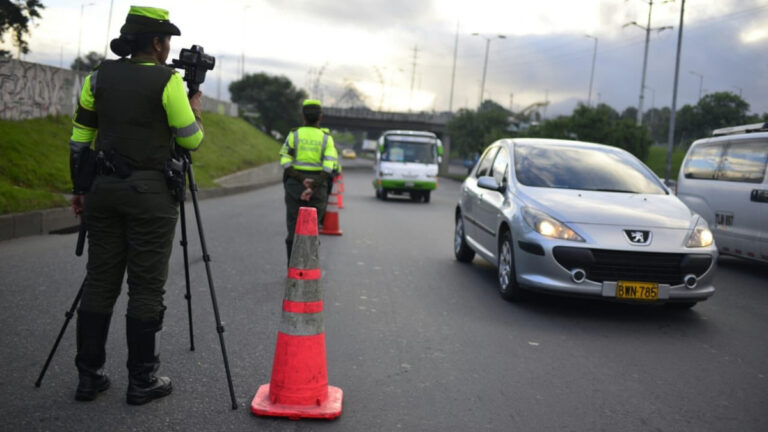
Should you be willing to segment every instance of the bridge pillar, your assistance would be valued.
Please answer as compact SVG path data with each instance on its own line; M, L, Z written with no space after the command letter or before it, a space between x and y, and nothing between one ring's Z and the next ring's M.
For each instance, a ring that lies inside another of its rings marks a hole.
M449 135L443 134L441 140L443 145L443 149L442 162L439 171L440 175L444 175L449 173L450 156L451 148L451 140Z

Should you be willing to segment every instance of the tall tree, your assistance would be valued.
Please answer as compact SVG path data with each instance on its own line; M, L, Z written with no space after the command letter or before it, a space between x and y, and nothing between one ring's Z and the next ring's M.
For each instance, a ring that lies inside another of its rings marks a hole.
M0 0L0 42L3 42L6 33L10 32L12 37L13 44L18 48L20 53L27 54L29 51L28 43L25 37L28 35L30 23L36 18L40 18L40 12L44 7L40 0ZM11 53L5 50L0 50L0 57L9 56Z
M233 102L239 104L242 110L258 112L258 116L254 121L264 127L265 131L270 135L274 130L285 136L292 128L300 125L302 120L300 113L301 101L307 97L306 91L295 88L293 84L286 76L274 76L264 73L246 74L241 80L230 83L229 89Z
M461 156L469 156L480 151L490 144L498 139L510 136L510 134L507 130L508 122L508 113L503 109L498 109L491 108L476 112L464 109L460 110L456 116L448 124L448 128L453 148L457 150Z
M103 61L104 57L95 51L91 51L84 56L76 58L73 62L70 67L72 70L83 71L91 71Z

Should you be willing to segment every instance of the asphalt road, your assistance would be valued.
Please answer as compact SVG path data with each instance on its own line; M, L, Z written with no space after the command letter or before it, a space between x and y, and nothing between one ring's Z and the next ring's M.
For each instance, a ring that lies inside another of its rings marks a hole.
M172 377L175 390L170 397L138 408L125 404L124 295L117 305L108 345L107 369L114 386L92 403L75 403L74 324L70 328L41 388L32 386L84 274L85 259L74 257L75 235L49 235L0 242L0 422L2 430L99 430L122 431L190 430L491 431L727 431L768 431L768 337L768 269L762 265L730 259L721 260L715 296L690 311L539 296L520 304L505 303L496 293L494 268L477 258L471 265L457 263L452 256L453 211L460 184L445 179L429 204L375 200L368 171L348 171L341 220L343 237L321 237L329 382L344 389L344 413L336 421L298 421L258 418L248 410L258 386L268 382L280 314L285 272L283 205L280 185L243 194L204 201L201 206L239 408L232 412L197 236L192 234L194 322L197 350L190 353L180 248L174 250L166 298L168 308L162 345L163 373Z

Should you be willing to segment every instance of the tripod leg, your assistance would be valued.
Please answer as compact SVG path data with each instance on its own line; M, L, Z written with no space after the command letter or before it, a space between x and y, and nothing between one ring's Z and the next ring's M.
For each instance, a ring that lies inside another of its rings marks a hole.
M195 183L193 170L191 165L191 161L187 155L187 161L189 185L198 229L203 256L212 303L216 324L216 328L219 338L232 405L233 410L237 409L237 405L231 375L227 353L223 333L225 331L220 318L210 266L210 257L208 253L202 224L201 220L197 195L197 184Z
M195 350L194 341L192 310L191 300L190 281L187 234L185 211L185 203L181 200L180 205L181 233L182 238L180 243L182 247L183 251L184 267L186 290L185 298L187 303L189 327L190 347L191 352Z
M74 300L69 310L65 314L65 320L56 340L51 350L34 386L39 388L46 372L63 336L70 321L71 320L83 294L83 290L87 280L87 275L82 283Z

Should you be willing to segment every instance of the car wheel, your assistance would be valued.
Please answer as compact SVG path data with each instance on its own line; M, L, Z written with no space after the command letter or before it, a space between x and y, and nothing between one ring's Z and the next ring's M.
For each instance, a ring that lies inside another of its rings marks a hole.
M456 259L460 262L471 262L475 255L475 251L468 246L465 239L463 219L461 215L459 214L456 219L454 242L454 251Z
M387 200L388 198L388 191L383 189L381 191L381 199L383 200Z
M665 306L672 309L679 310L687 310L692 308L698 303L694 301L691 302L678 302L666 303Z
M425 204L430 202L430 199L431 191L428 191L424 192L424 196L423 196Z
M504 231L499 249L498 260L498 272L499 292L502 298L508 301L520 301L523 297L522 289L517 285L514 261L514 253L511 233L508 231Z

